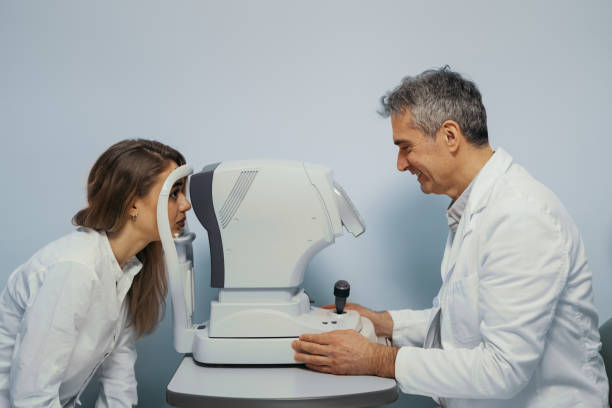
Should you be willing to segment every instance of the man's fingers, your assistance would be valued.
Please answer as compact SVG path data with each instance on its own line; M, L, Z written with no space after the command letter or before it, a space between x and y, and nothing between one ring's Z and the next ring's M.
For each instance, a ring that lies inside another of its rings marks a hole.
M314 343L303 341L295 341L291 343L294 350L299 351L305 352L310 354L326 356L329 354L329 347L326 345L322 345Z
M294 354L295 361L302 362L307 364L318 365L327 365L331 364L331 359L327 357L298 352Z
M303 334L299 336L299 340L314 343L325 345L330 344L331 337L330 339L329 333L332 333L333 332L328 332L328 333L314 334Z
M337 345L338 343L343 341L345 335L353 335L357 332L351 329L346 330L336 330L324 333L316 334L304 334L300 335L299 340L301 341L319 344L322 345Z
M329 304L321 306L321 308L326 309L334 309L337 307L333 304Z
M318 365L310 364L306 364L306 367L312 370L317 371L324 373L333 374L331 367L324 365Z

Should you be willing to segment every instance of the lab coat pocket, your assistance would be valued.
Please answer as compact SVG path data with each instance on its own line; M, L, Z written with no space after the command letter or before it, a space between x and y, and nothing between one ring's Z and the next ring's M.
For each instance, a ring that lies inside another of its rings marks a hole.
M474 346L481 342L480 325L480 319L478 311L478 278L475 273L464 278L452 282L450 286L448 296L449 314L454 340L461 345L470 346Z

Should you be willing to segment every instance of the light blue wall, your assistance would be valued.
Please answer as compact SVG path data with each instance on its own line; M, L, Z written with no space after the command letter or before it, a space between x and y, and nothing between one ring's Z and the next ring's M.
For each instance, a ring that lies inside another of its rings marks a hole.
M582 230L593 272L596 299L602 321L612 316L612 216L607 206L612 202L610 118L612 114L612 3L606 0L581 2L567 1L458 2L400 1L236 1L214 2L192 1L63 1L45 2L0 0L0 119L2 192L0 203L0 284L4 285L10 272L44 244L72 230L69 218L84 205L86 174L96 158L109 145L121 139L139 137L158 139L178 148L196 168L222 160L262 157L298 159L329 165L363 214L369 230L358 240L345 235L311 262L304 286L319 303L330 302L332 282L343 277L352 283L352 299L377 309L428 306L440 283L439 266L446 233L444 213L448 198L422 195L413 176L395 171L395 153L389 123L376 115L378 98L404 76L446 63L476 81L485 97L492 145L503 147L538 178L559 195ZM171 346L169 312L156 332L138 343L140 357L137 364L141 407L164 406L164 389L180 359ZM207 316L210 297L206 234L200 233L196 245L197 264L201 270L198 316ZM432 405L427 398L402 397L395 407L411 402L413 407Z

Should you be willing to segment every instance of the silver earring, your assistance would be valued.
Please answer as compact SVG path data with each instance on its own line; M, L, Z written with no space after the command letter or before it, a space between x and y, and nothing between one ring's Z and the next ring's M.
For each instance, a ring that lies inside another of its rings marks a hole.
M132 222L135 222L137 218L137 214L133 214L129 216L131 217L130 218Z

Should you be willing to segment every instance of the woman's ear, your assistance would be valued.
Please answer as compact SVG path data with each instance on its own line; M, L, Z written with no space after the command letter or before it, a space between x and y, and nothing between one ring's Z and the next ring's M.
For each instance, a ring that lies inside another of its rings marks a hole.
M133 203L131 207L128 212L130 218L135 221L135 220L138 216L138 209L136 203Z

